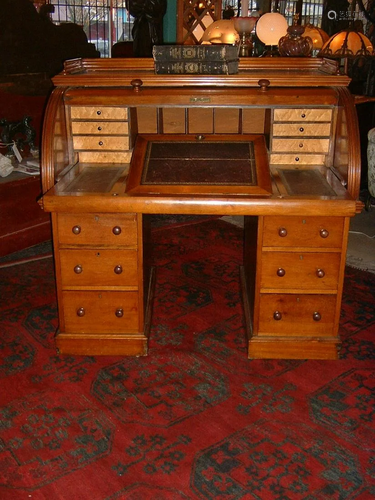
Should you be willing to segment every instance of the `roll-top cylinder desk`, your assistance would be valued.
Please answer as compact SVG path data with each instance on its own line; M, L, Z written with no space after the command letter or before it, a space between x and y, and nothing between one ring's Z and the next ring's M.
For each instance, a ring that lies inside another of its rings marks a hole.
M261 59L249 58L240 62L238 75L155 75L152 59L74 60L65 63L65 70L54 78L55 87L46 110L42 147L43 208L52 214L53 234L59 322L56 344L60 353L92 355L146 355L150 327L154 273L149 264L150 233L149 214L191 214L244 216L244 251L241 279L249 358L297 358L336 359L340 352L339 324L347 242L350 218L359 212L360 150L358 126L353 99L348 90L349 78L331 72L331 65L320 59Z

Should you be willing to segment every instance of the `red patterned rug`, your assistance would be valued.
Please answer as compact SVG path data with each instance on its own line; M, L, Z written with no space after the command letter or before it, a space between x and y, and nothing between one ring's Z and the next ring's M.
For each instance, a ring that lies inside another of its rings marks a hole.
M375 275L347 267L340 332L344 343L339 361L269 360L248 360L239 285L239 268L242 258L242 233L240 229L221 220L193 220L177 221L167 229L163 224L154 224L153 235L157 282L149 355L141 358L56 356L53 339L57 321L52 259L46 258L0 269L1 302L0 307L0 500L69 500L183 500L187 499L276 500L375 499L375 428L374 424L375 352Z

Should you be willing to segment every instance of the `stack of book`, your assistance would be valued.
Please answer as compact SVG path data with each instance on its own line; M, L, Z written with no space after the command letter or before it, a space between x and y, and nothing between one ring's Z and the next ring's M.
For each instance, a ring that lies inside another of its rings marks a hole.
M234 74L238 72L238 46L219 44L211 45L157 45L153 47L153 55L156 74Z

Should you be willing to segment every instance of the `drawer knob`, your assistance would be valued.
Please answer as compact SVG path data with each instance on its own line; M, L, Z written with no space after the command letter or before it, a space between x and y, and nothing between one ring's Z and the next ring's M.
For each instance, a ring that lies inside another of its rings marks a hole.
M102 129L101 125L100 127L99 125L97 129L99 130L97 131L99 131L103 130Z
M103 141L99 141L98 145L99 143L99 146L103 146Z
M306 116L305 112L304 114L303 112L301 115L301 118L305 118Z
M97 111L97 115L101 115L102 112L99 110Z
M131 86L132 84L133 90L133 91L138 93L139 92L141 91L141 88L143 84L143 81L140 79L135 79L130 82Z
M299 147L302 148L303 148L303 143L299 143Z
M122 308L118 308L117 310L116 308L115 315L118 318L122 318L124 314L124 312Z
M274 320L278 321L282 319L282 315L281 312L277 311L275 311L273 315Z
M313 314L313 320L318 322L319 321L321 320L321 314L319 312L315 311Z
M270 81L267 79L260 79L258 82L259 87L260 85L260 89L263 93L264 92L268 91L268 87L270 86Z
M299 130L301 133L304 132L304 128L302 127L300 127Z
M317 277L319 278L323 278L325 275L325 273L323 269L317 269L316 272Z
M282 227L281 229L280 227L278 233L280 237L286 237L288 233L287 234L287 229Z
M115 274L120 275L123 271L122 267L121 265L117 265L116 267L115 265L114 272Z
M297 162L301 159L299 157L295 157L295 161Z
M77 235L81 233L81 227L78 225L77 225L73 227L72 230L73 234Z
M117 226L113 227L112 231L114 235L120 235L121 233L121 227Z
M277 272L277 276L281 277L285 276L286 271L284 271L286 270L282 268L278 268Z
M85 309L82 307L78 309L76 313L78 317L83 317L85 314Z
M74 273L79 274L81 274L83 270L82 266L80 265L76 265L74 268Z
M321 229L320 232L320 236L325 239L326 238L329 236L329 232L325 229Z

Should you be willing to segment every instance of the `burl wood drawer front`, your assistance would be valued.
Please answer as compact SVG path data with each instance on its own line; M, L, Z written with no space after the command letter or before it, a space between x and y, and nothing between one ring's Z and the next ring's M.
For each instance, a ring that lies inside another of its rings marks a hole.
M128 116L128 109L122 107L100 106L71 106L71 117L74 121L76 119L111 120L127 120Z
M328 153L329 149L330 139L308 139L304 138L298 139L277 139L272 139L272 151L275 152L317 153Z
M61 271L62 287L76 286L136 286L138 282L137 271L137 250L60 250Z
M259 335L302 336L317 336L321 337L334 335L334 323L336 307L336 295L304 295L262 294L260 298L259 321Z
M261 289L272 289L337 290L338 286L339 268L340 264L341 254L337 253L316 253L262 252L261 275Z
M104 246L112 246L137 247L137 219L135 214L58 214L58 221L57 228L60 245L81 245Z
M85 292L69 291L63 292L63 305L65 324L65 332L86 333L137 332L139 326L138 313L138 292L110 292L102 291L98 292L92 291Z
M124 121L120 122L111 121L113 122L94 121L90 122L71 122L72 129L72 133L77 135L81 134L94 135L127 135L129 130L128 123Z
M316 137L322 136L321 137L329 136L330 132L331 124L329 123L295 123L279 123L273 125L273 136L292 136L303 137L307 136Z
M277 153L275 154L270 154L270 161L269 159L271 165L324 165L326 157L324 154L291 154Z
M284 109L274 109L274 121L291 121L302 122L306 121L323 122L330 122L332 118L332 109L327 108L317 109L307 109L289 108Z
M97 137L85 136L73 136L73 146L75 150L93 150L97 151L104 150L125 150L129 149L129 136L104 136L102 135Z
M344 219L341 217L302 217L294 216L290 217L280 216L269 216L263 218L263 247L292 247L327 248L337 248L341 250L344 227Z

